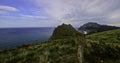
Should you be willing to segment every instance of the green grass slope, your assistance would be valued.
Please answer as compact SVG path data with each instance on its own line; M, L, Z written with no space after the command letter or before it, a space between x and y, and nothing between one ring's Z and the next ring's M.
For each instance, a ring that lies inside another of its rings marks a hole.
M68 39L70 40L66 39L58 40L60 39L56 40L54 40L46 42L33 45L24 46L22 47L10 50L1 51L0 54L0 63L48 63L46 62L53 63L78 63L77 56L77 41L74 39Z
M85 44L86 42L84 52L85 63L120 63L120 29L116 29L118 30L112 30L103 32L97 33L90 35L86 36L86 41Z
M89 35L85 38L89 41L96 42L102 42L100 41L107 43L119 43L120 45L120 29L116 29L118 30L112 30L103 32L97 33L90 35Z

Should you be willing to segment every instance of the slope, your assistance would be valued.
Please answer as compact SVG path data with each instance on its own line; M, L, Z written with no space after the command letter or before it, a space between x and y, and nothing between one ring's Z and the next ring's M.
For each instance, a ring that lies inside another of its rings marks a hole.
M120 29L116 29L118 30L113 30L97 33L86 36L85 46L84 51L84 58L86 62L84 63L120 63Z
M98 33L96 33L89 35L86 37L88 41L96 42L100 42L101 41L107 43L119 43L120 45L120 29L115 29L117 30L112 30Z
M10 50L1 51L0 54L0 63L48 63L46 62L53 63L78 63L77 56L77 47L76 40L72 39L63 39L61 40L57 39L59 40L54 40L41 43L33 45L29 45L14 49Z

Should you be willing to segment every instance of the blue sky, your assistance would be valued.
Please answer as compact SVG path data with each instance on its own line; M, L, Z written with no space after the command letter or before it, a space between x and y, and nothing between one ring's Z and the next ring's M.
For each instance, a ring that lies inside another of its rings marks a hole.
M120 26L120 0L1 0L0 3L0 27L54 27L62 23L72 24L73 26L78 27L83 24L87 22L97 22L102 24L106 24L116 26Z

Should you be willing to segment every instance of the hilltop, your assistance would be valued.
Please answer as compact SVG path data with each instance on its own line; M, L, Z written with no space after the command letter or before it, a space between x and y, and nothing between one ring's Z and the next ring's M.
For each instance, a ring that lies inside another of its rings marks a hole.
M84 30L88 32L88 33L92 33L105 31L116 29L120 29L120 27L113 26L103 25L93 22L89 22L87 23L86 23L79 28L79 30Z
M55 29L53 32L53 33L50 39L52 40L57 39L63 39L73 37L79 36L83 35L74 29L76 28L73 28L71 24L66 24L62 23L64 24L60 25L56 28Z

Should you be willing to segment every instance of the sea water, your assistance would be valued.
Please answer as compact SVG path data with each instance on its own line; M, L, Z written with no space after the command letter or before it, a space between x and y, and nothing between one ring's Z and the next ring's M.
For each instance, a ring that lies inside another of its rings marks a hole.
M19 46L30 44L35 44L35 43L47 41L50 37L51 36L54 29L55 28L47 27L41 27L39 28L0 28L0 50L3 50L15 48Z

